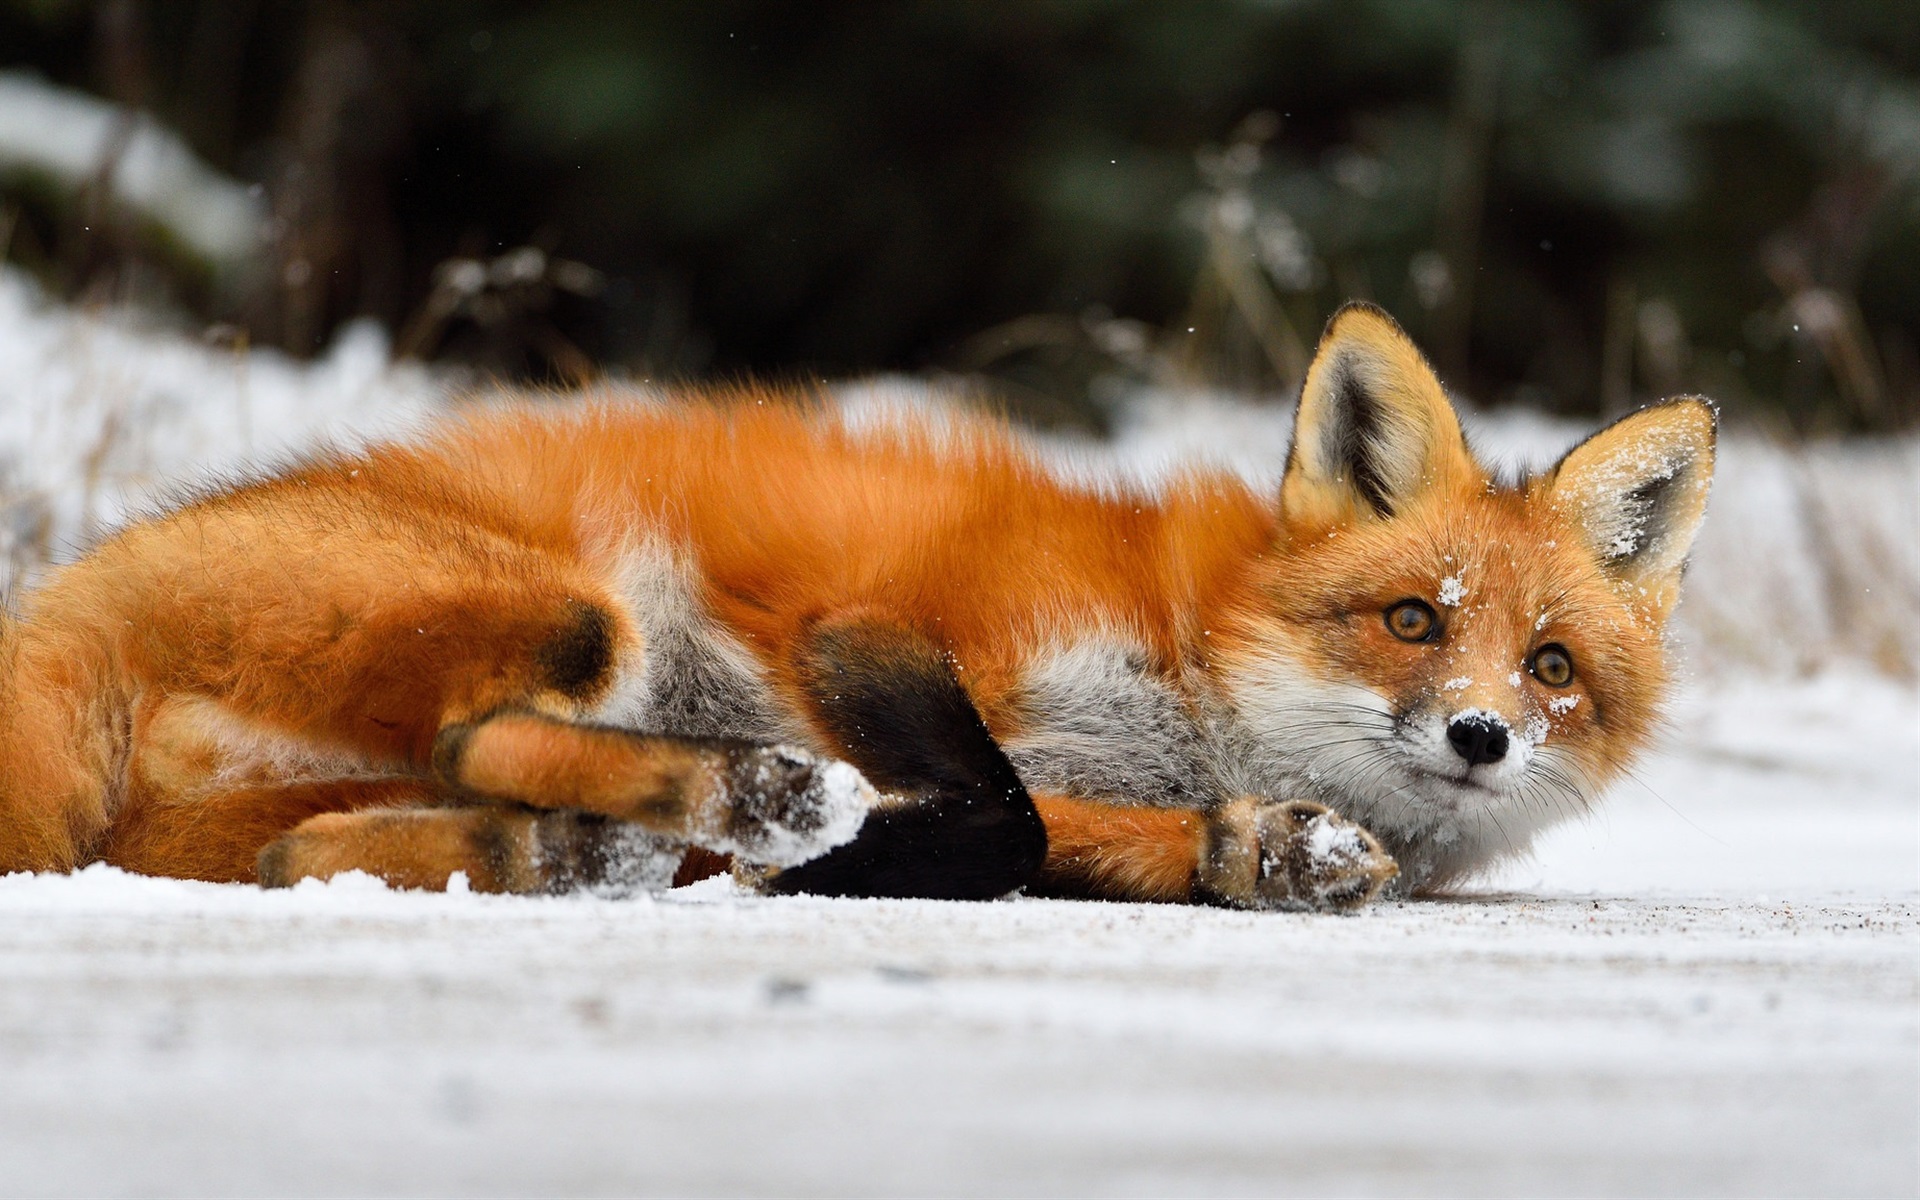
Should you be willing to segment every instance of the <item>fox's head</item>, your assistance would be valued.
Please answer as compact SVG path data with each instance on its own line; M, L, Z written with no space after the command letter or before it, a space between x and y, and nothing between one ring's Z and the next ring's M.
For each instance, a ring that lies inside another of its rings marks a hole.
M1516 483L1498 481L1471 455L1452 407L1429 365L1390 317L1372 306L1352 305L1332 318L1306 377L1281 495L1280 542L1213 650L1250 766L1311 790L1369 828L1399 860L1408 886L1434 886L1525 847L1542 827L1583 810L1648 741L1668 678L1663 630L1677 598L1684 561L1705 509L1715 447L1715 413L1702 399L1677 399L1629 415L1575 447L1551 470Z

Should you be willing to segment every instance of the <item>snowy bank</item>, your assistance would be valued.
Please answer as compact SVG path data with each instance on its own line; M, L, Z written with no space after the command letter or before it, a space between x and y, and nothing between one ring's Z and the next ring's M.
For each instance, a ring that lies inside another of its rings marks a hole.
M195 154L184 139L146 113L134 112L76 90L53 85L33 72L0 69L0 176L27 176L68 195L104 182L116 204L154 224L198 258L229 269L242 269L263 243L269 219L265 194L219 174Z
M27 277L0 266L0 593L26 583L46 562L67 560L99 534L178 489L236 475L320 446L398 435L426 420L440 400L443 388L419 367L389 365L386 335L373 323L349 326L326 355L307 365L270 350L237 350L208 344L119 312L85 313L44 303Z

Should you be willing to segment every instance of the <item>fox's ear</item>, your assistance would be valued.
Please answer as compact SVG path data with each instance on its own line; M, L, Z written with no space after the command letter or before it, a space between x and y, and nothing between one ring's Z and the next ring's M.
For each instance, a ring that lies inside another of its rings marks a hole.
M1715 455L1716 415L1710 404L1701 398L1682 398L1640 410L1612 424L1572 449L1547 477L1549 503L1571 519L1607 574L1642 588L1662 611L1673 604L1681 569L1705 512Z
M1352 303L1341 308L1329 322L1305 377L1282 490L1282 513L1287 520L1315 524L1390 517L1427 489L1472 478L1477 472L1454 411L1431 367L1391 317L1373 305Z

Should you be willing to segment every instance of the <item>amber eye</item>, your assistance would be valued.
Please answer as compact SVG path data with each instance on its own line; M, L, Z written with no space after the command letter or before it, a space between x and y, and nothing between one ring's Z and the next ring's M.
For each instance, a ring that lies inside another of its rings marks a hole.
M1570 654L1564 647L1557 644L1549 644L1536 651L1529 665L1530 672L1542 682L1553 687L1566 687L1573 679L1573 666Z
M1396 637L1404 641L1417 642L1425 641L1432 637L1437 627L1437 619L1434 610L1423 601L1408 599L1396 603L1387 609L1384 615L1387 626Z

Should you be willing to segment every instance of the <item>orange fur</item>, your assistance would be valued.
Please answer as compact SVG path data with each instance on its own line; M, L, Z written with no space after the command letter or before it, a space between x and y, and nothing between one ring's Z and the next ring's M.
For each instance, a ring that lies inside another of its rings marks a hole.
M793 689L786 653L801 629L829 612L869 607L898 615L951 650L963 678L1002 682L975 696L992 724L1015 719L1005 700L1020 648L1055 615L1137 629L1167 661L1191 642L1207 597L1233 587L1235 569L1273 537L1272 513L1244 487L1225 477L1199 477L1161 502L1118 500L1059 486L990 425L964 429L947 446L931 431L865 438L815 422L778 393L722 394L671 413L597 406L558 416L530 408L480 416L422 447L382 447L217 495L117 536L36 592L13 631L15 659L62 664L9 677L34 703L7 706L0 865L66 870L117 845L104 836L128 798L109 794L133 745L118 744L124 695L207 698L230 718L364 760L372 772L421 775L441 726L512 702L580 712L582 701L543 693L531 665L535 648L563 622L570 598L609 596L618 553L637 528L696 554L714 613L773 666L777 684ZM194 813L193 841L260 847L262 814L224 808ZM129 859L156 873L203 874L197 853Z
M534 717L509 715L485 723L463 741L458 774L463 784L481 795L544 807L564 807L660 826L677 826L688 820L703 803L717 803L720 789L716 757L677 743L657 744L609 730L586 729Z
M1075 631L1122 631L1155 676L1218 692L1275 662L1312 679L1349 682L1396 702L1467 681L1459 698L1521 727L1557 698L1588 701L1554 709L1551 735L1595 781L1611 777L1645 740L1666 677L1660 641L1679 558L1635 576L1605 569L1593 534L1619 457L1604 433L1553 475L1501 489L1469 455L1438 384L1386 318L1351 309L1332 325L1302 402L1302 430L1335 419L1343 378L1367 382L1408 460L1381 467L1397 498L1390 517L1371 514L1367 494L1309 440L1297 443L1281 505L1222 473L1193 473L1155 495L1069 486L1053 477L992 421L855 430L810 411L811 398L752 386L679 398L669 409L593 400L478 412L421 442L326 458L134 525L51 578L0 633L0 869L68 869L97 857L155 873L237 880L268 841L317 813L436 801L432 753L444 729L506 710L585 720L649 651L622 594L622 570L637 550L660 548L690 571L702 610L759 663L784 708L824 743L795 669L807 631L837 614L879 613L941 646L995 736L1013 739L1032 721L1021 688L1036 647ZM1135 810L1119 795L1041 800L1053 845L1047 876L1105 894L1171 899L1189 894L1204 824L1191 813ZM632 743L500 726L501 754L469 764L479 791L632 817ZM1465 601L1443 606L1450 637L1444 650L1396 641L1378 614L1401 597L1428 597L1448 578L1464 580ZM1565 694L1521 677L1527 653L1545 640L1565 643L1583 667ZM587 611L604 614L608 671L567 672L567 642ZM1633 438L1712 444L1697 407L1642 421Z
M1184 901L1193 897L1197 865L1206 848L1206 822L1198 813L1182 810L1116 806L1042 793L1033 797L1048 831L1048 856L1041 882L1041 890L1135 900Z
M398 887L438 890L457 872L464 873L472 890L485 893L523 893L544 891L547 879L536 829L540 817L530 811L500 807L391 809L374 807L350 812L329 812L309 819L269 847L260 864L265 882L282 885L300 878L326 879L350 870L367 870Z

